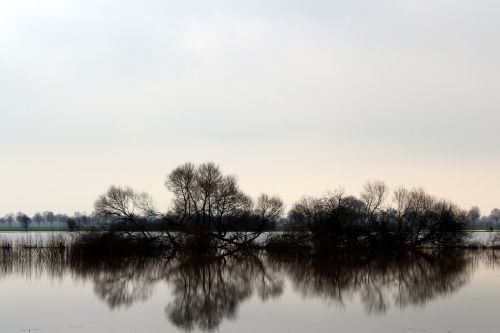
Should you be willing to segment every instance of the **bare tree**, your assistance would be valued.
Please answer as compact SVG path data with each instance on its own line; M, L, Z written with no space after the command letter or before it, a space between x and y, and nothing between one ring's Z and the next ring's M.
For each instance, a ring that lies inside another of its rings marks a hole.
M466 213L453 203L445 200L439 200L429 194L422 189L416 189L408 190L400 187L394 191L392 199L393 206L384 206L387 195L387 189L384 183L367 183L360 200L349 196L345 197L341 192L318 198L304 198L293 206L289 214L289 221L296 231L300 230L296 225L302 226L311 236L315 247L322 246L364 245L386 246L390 244L394 246L454 246L462 244L468 235L465 231L466 221Z
M406 210L408 206L409 196L409 191L402 187L398 187L400 188L395 189L393 193L393 200L392 200L395 205L395 209L397 221L398 230L400 234L403 229L403 223Z
M232 175L224 175L218 166L212 162L197 165L186 163L174 169L167 177L164 185L174 194L173 207L173 212L177 219L177 223L181 229L188 233L195 234L205 239L212 237L233 245L240 245L252 241L265 229L265 225L251 226L254 228L253 232L246 232L252 223L251 215L253 208L253 203L251 198L239 189L237 178Z
M397 201L402 204L397 208L400 228L399 233L404 239L404 243L414 246L428 245L447 246L452 246L461 243L468 235L464 230L467 222L466 213L453 203L446 200L436 198L422 189L417 188L408 191L400 190L394 195L401 200Z
M388 188L384 182L380 181L366 182L360 197L365 204L368 222L371 222L375 216L376 212L381 209L388 195Z
M363 236L364 229L359 227L364 215L365 206L363 202L352 196L345 196L343 191L341 190L317 198L311 197L305 197L293 206L288 216L293 233L284 238L290 238L296 245L310 246L308 244L314 245L316 252L327 251L332 247L352 245L357 243ZM299 230L301 236L297 235Z
M272 222L276 222L284 213L284 204L282 200L278 196L274 196L270 197L269 195L265 194L261 194L258 198L256 204L255 210L256 214L264 219Z
M145 223L148 217L156 216L156 214L151 197L146 193L142 192L136 192L128 187L123 188L116 186L111 186L105 194L101 195L95 203L95 212L97 217L101 217L109 219L113 222L126 226L133 227L133 230L126 228L125 231L130 237L137 238L135 231L139 232L143 238L152 238L150 234L145 229Z

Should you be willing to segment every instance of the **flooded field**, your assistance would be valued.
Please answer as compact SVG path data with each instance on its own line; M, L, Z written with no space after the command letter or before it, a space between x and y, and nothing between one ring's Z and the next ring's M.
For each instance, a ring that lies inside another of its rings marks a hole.
M181 332L192 331L249 332L470 332L481 326L481 332L497 332L500 321L496 313L500 305L500 252L492 250L469 250L412 252L396 257L361 257L345 254L330 258L302 258L271 255L261 252L199 261L159 257L95 260L86 260L71 257L64 249L12 249L0 251L0 311L2 315L1 332ZM23 237L13 233L10 237Z

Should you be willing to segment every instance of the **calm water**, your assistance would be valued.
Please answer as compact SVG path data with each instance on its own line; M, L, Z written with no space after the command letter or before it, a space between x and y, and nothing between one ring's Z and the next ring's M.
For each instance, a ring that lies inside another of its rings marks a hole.
M63 252L48 250L15 252L0 251L0 332L18 332L30 330L34 332L178 332L215 330L221 332L485 332L500 332L500 251L467 251L411 253L401 258L362 258L354 256L331 259L293 259L281 257L270 257L262 254L226 258L202 262L182 262L167 258L130 259L111 262L86 262L71 258Z

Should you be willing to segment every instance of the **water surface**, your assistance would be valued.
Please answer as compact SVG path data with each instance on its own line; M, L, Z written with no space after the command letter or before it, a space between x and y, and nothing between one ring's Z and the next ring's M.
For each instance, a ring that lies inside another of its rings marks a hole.
M0 332L9 332L172 332L200 331L241 332L498 332L500 320L497 314L500 304L500 251L430 251L409 253L398 257L359 257L352 254L343 254L330 258L294 258L258 253L198 261L162 257L113 260L83 260L69 256L64 250L6 250L0 252Z

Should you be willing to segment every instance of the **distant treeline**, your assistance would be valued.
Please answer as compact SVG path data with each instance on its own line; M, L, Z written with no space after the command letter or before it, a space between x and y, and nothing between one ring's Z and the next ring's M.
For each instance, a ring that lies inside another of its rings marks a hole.
M71 216L66 214L56 214L50 211L43 212L38 212L32 216L30 216L22 212L19 212L15 214L8 214L3 217L0 217L0 229L22 229L27 231L35 229L50 230L52 229L57 230L66 229L71 231L88 228L89 227L103 227L107 226L109 222L102 218L98 217L93 214L89 215L84 213L75 213Z
M176 168L166 177L165 185L174 197L171 209L166 212L160 212L154 207L152 199L147 193L139 192L127 187L112 186L96 200L94 213L88 215L79 213L69 216L50 212L38 213L31 217L23 213L11 214L0 219L0 227L15 227L28 230L34 227L66 228L70 230L107 230L120 234L129 239L145 240L162 239L174 247L182 247L185 243L196 244L200 251L223 244L230 247L252 244L265 231L279 230L283 232L267 240L267 246L278 248L286 246L288 241L297 248L303 247L317 249L334 246L408 246L412 247L431 246L459 246L467 237L467 229L496 227L500 220L500 209L494 209L489 217L482 217L478 208L474 207L467 212L448 200L436 198L420 188L409 189L397 188L391 191L385 183L380 181L367 182L359 196L349 195L340 190L317 197L306 197L293 204L285 218L284 203L278 196L262 194L255 200L240 190L236 176L225 175L214 162L199 164L186 163Z
M481 229L500 228L500 209L495 208L491 211L489 215L483 217L480 210L476 205L468 211L467 216L467 221L470 228L477 229Z
M3 217L0 217L0 228L6 229L10 228L19 229L41 228L46 230L66 228L69 230L78 230L90 228L106 228L113 224L113 219L98 216L94 213L90 214L76 212L71 215L51 212L50 210L43 212L38 212L31 216L22 212L7 214ZM496 208L491 211L489 215L481 215L479 207L473 207L466 213L467 228L481 230L496 229L500 228L500 209ZM285 230L292 225L293 218L293 210L290 210L286 216L280 216L275 220L273 224L268 226L268 230L276 230L280 231ZM150 221L149 228L153 229L158 228L158 222L153 217ZM120 225L115 225L116 229Z

